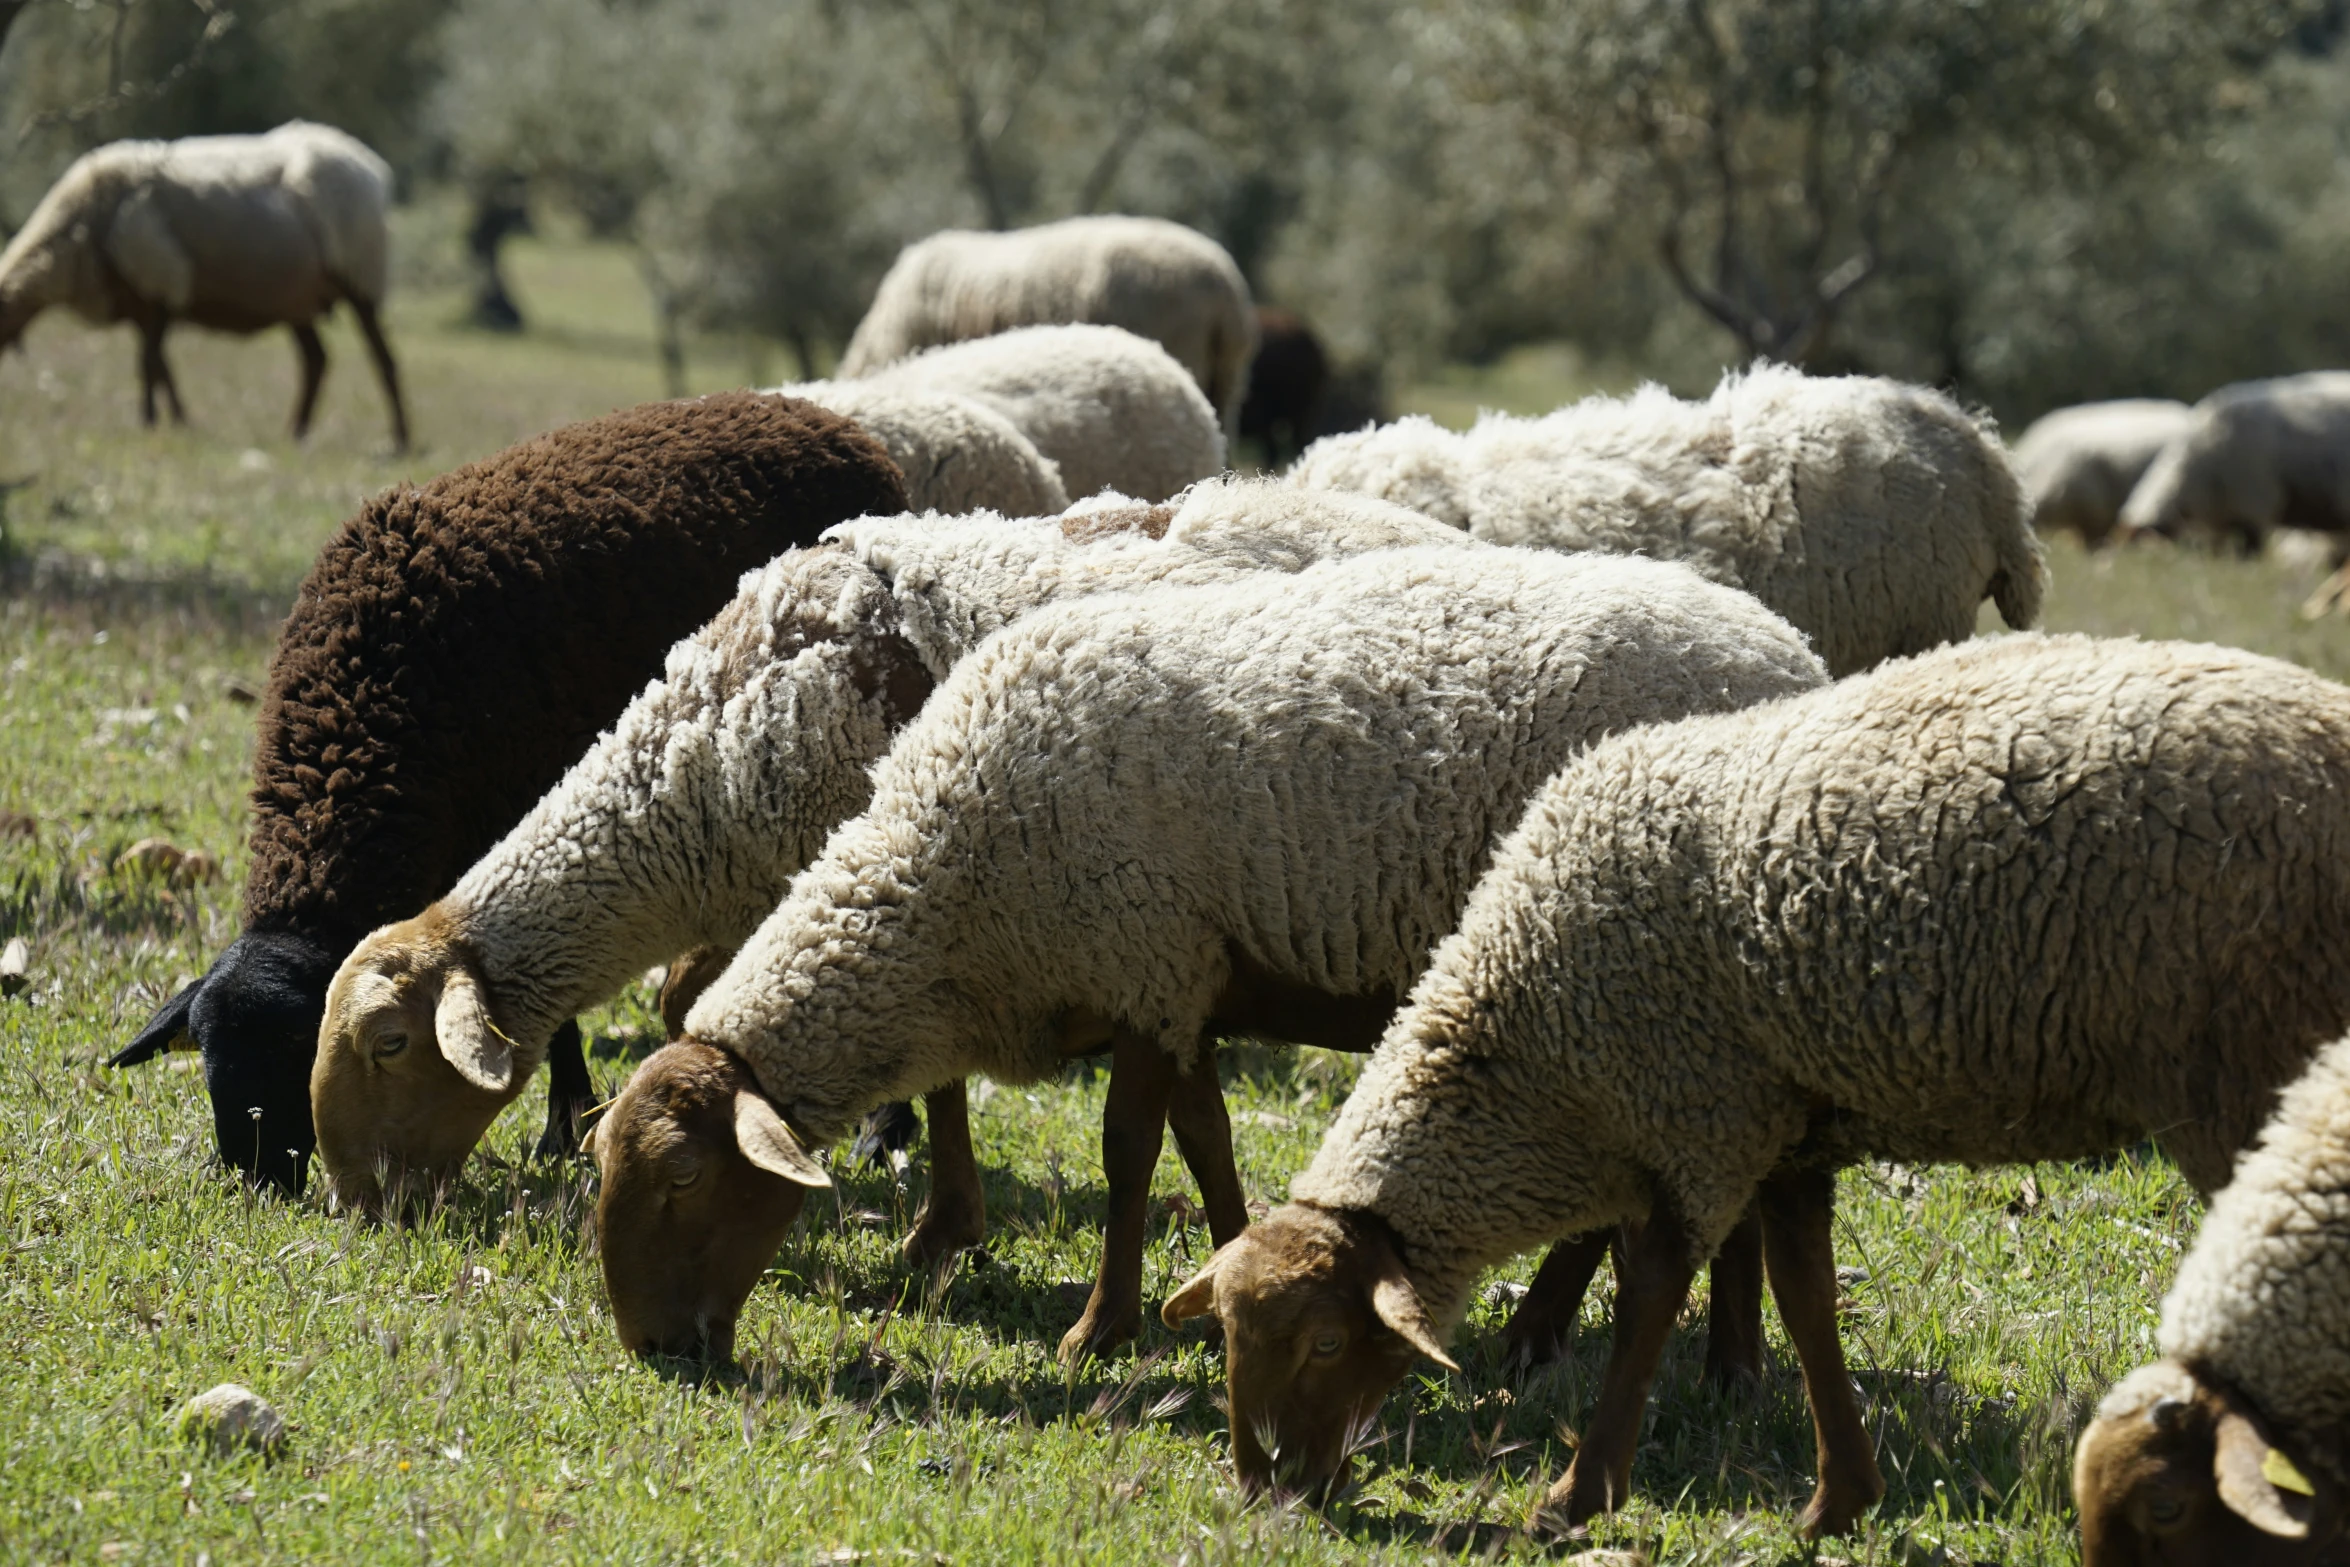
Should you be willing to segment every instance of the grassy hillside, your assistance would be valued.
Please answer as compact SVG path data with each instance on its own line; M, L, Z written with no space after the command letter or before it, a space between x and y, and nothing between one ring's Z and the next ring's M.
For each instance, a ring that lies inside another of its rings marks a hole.
M624 256L592 247L521 243L513 270L539 330L512 340L454 330L455 296L413 289L392 313L422 449L396 462L356 338L337 330L321 428L305 449L282 437L295 379L289 344L183 335L173 348L193 430L138 429L130 338L50 319L0 371L0 936L29 940L33 986L0 1011L0 1469L0 1536L12 1561L953 1560L1413 1561L1541 1554L1521 1529L1588 1410L1605 1350L1607 1289L1595 1290L1576 1357L1523 1385L1493 1366L1504 1291L1472 1314L1459 1377L1423 1376L1391 1402L1369 1480L1326 1517L1241 1504L1221 1468L1220 1356L1205 1336L1150 1328L1133 1354L1065 1376L1050 1357L1097 1251L1099 1075L1028 1089L979 1087L975 1118L994 1234L986 1251L935 1282L900 1267L893 1245L920 1191L862 1173L813 1204L745 1316L741 1371L701 1383L655 1373L618 1352L590 1250L588 1173L525 1160L543 1105L535 1091L503 1121L452 1204L415 1229L362 1229L305 1204L253 1198L210 1166L209 1115L192 1060L120 1075L96 1064L233 934L251 715L275 621L316 547L366 492L447 467L553 423L659 394L648 326ZM1878 1520L1820 1560L2069 1562L2068 1441L2103 1385L2148 1353L2155 1305L2196 1214L2167 1165L2124 1160L2105 1170L1853 1171L1841 1190L1848 1340L1892 1490ZM1809 1426L1784 1340L1758 1398L1722 1401L1697 1389L1698 1333L1668 1358L1636 1474L1641 1501L1592 1535L1667 1562L1748 1563L1803 1559L1786 1521L1808 1490ZM2297 621L2306 573L2155 553L2091 561L2059 549L2055 625L2231 641L2350 676L2350 626ZM1239 1049L1227 1067L1245 1182L1270 1198L1307 1157L1354 1074L1348 1058ZM207 1460L176 1440L168 1416L181 1399L232 1378L273 1399L295 1426L283 1460ZM1405 400L1459 419L1481 401L1534 407L1583 372L1539 364L1454 376ZM1145 1284L1155 1302L1206 1253L1170 1149ZM589 1020L599 1079L616 1083L657 1031L641 988ZM223 859L223 882L174 888L115 862L150 834ZM732 385L763 372L725 345L696 345L697 385Z

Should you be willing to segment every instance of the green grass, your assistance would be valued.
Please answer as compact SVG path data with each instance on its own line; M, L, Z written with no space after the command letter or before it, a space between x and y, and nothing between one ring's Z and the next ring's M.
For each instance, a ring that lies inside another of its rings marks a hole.
M1523 1386L1493 1366L1502 1306L1480 1305L1463 1336L1465 1374L1421 1379L1390 1402L1372 1475L1327 1517L1240 1504L1221 1467L1218 1354L1204 1336L1149 1328L1134 1353L1065 1378L1050 1356L1097 1248L1099 1077L981 1093L976 1116L994 1237L936 1289L894 1260L913 1194L868 1174L813 1204L744 1317L742 1373L697 1384L627 1360L612 1338L587 1229L588 1173L525 1161L542 1106L535 1092L503 1121L452 1203L415 1229L370 1229L246 1193L211 1167L205 1095L189 1060L121 1075L97 1063L233 933L251 709L275 621L312 552L364 492L459 462L550 423L658 393L648 325L625 255L591 246L520 246L516 282L543 328L517 340L454 330L454 294L413 287L392 315L424 450L386 461L380 408L349 334L337 334L323 423L307 449L283 440L293 362L284 342L184 338L174 347L195 430L138 430L128 338L45 320L0 370L0 529L0 811L0 936L29 939L33 988L0 1010L0 1556L13 1561L506 1560L1019 1561L1044 1559L1406 1561L1542 1554L1520 1529L1588 1407L1604 1355L1607 1291L1595 1290L1576 1357ZM2168 1166L2124 1161L2104 1170L1855 1171L1844 1180L1838 1238L1852 1298L1846 1333L1892 1490L1877 1519L1820 1558L1876 1563L2071 1561L2068 1443L2101 1387L2148 1353L2156 1304L2196 1215ZM1641 1500L1592 1536L1669 1563L1804 1561L1787 1521L1808 1490L1811 1443L1794 1365L1781 1340L1762 1394L1726 1402L1698 1389L1696 1333L1673 1346L1635 1472ZM2350 626L2294 618L2309 579L2283 567L2150 552L2092 560L2059 546L2056 625L2228 640L2350 676ZM1227 1066L1246 1183L1270 1197L1305 1160L1353 1075L1347 1059L1247 1049ZM206 1459L174 1437L170 1412L194 1392L233 1378L273 1399L294 1426L280 1461ZM124 847L150 834L222 857L223 882L176 888L115 864ZM597 1073L615 1083L656 1029L640 990L591 1019ZM1156 1301L1206 1250L1169 1204L1146 1267ZM754 373L731 345L696 345L698 385ZM1162 1199L1188 1189L1171 1153L1158 1177Z

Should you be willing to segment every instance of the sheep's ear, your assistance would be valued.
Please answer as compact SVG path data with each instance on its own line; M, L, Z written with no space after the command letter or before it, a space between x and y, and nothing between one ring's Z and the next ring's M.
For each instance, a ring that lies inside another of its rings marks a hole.
M118 1068L141 1064L169 1051L194 1047L189 1025L193 1003L206 981L201 978L183 988L162 1008L127 1046L106 1061L106 1066Z
M803 1146L762 1094L743 1088L735 1094L734 1125L739 1148L752 1164L799 1185L815 1189L832 1186L829 1174Z
M1425 1310L1400 1261L1389 1256L1386 1269L1372 1288L1372 1306L1379 1319L1421 1354L1449 1370L1457 1372L1462 1368L1444 1349L1440 1333Z
M601 1162L600 1136L611 1112L607 1108L583 1132L579 1150L590 1158Z
M1219 1248L1198 1272L1164 1303L1161 1314L1163 1322L1170 1327L1178 1327L1186 1321L1214 1312L1216 1308L1216 1278L1228 1248Z
M2214 1476L2220 1498L2230 1510L2262 1532L2284 1539L2306 1539L2315 1509L2314 1486L2282 1451L2273 1445L2252 1414L2230 1392L2219 1393L2222 1406L2215 1428Z
M445 981L435 1010L434 1029L441 1054L472 1085L490 1092L504 1092L511 1086L514 1074L513 1045L491 1018L479 985L467 969L454 966Z

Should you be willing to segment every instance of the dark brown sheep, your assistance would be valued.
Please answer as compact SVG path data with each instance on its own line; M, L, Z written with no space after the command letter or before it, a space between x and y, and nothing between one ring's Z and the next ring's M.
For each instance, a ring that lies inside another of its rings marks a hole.
M1238 417L1239 438L1261 443L1267 469L1278 469L1323 432L1319 422L1331 371L1328 357L1318 337L1302 319L1288 310L1260 306L1257 311L1259 346L1250 366L1245 397Z
M259 720L244 930L200 980L178 993L110 1064L136 1065L187 1039L202 1050L222 1159L289 1191L300 1191L314 1143L308 1081L328 984L340 959L371 929L428 905L529 810L660 668L667 649L731 600L741 574L847 518L906 509L902 479L880 446L850 421L799 400L733 392L691 401L649 404L558 429L430 482L377 495L326 545L301 588L274 655ZM591 1093L574 1023L556 1037L545 1152L569 1150Z

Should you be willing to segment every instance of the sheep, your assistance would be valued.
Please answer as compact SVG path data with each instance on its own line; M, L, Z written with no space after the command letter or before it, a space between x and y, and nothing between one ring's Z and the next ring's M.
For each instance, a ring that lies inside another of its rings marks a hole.
M1189 373L1226 429L1236 413L1258 336L1248 286L1227 251L1203 234L1165 219L1088 215L1012 232L941 231L906 248L891 267L843 354L838 373L845 378L865 377L922 351L1030 326L1081 323L1119 327L1158 343Z
M1329 359L1318 337L1298 315L1286 310L1260 306L1256 312L1259 347L1249 366L1246 390L1237 418L1236 433L1240 439L1260 441L1268 468L1277 468L1299 455L1316 434L1330 375Z
M2074 1476L2084 1567L2120 1567L2153 1559L2277 1563L2309 1561L2341 1531L2350 1484L2350 1176L2350 1038L2328 1044L2286 1093L2255 1147L2214 1202L2163 1306L2159 1361L2135 1371L2107 1396L2079 1443Z
M1225 443L1213 409L1177 363L1154 343L1113 326L1067 325L1020 329L919 354L871 378L893 388L954 392L981 401L1003 415L1058 467L1067 494L1078 501L1109 489L1146 502L1159 502L1225 468Z
M2350 1020L2350 978L2337 949L2350 908L2350 691L2283 663L2217 647L2027 635L1951 647L1745 712L1654 726L1599 744L1536 793L1283 1208L1218 1252L1165 1306L1170 1323L1214 1311L1225 1329L1233 1449L1244 1483L1325 1484L1342 1469L1348 1428L1366 1421L1415 1353L1439 1359L1481 1267L1561 1234L1647 1217L1618 1296L1615 1354L1572 1465L1549 1499L1573 1523L1624 1499L1647 1385L1698 1260L1759 1194L1770 1277L1802 1365L1818 1437L1820 1483L1801 1520L1810 1534L1844 1530L1883 1490L1837 1343L1829 1230L1835 1167L1862 1157L1979 1163L2084 1156L2154 1135L2199 1192L2216 1190L2282 1084Z
M315 323L338 303L349 304L369 347L390 411L394 448L407 449L408 427L395 364L378 319L389 281L386 216L391 186L390 168L371 149L339 130L297 119L263 135L193 137L170 142L131 140L103 145L73 162L0 255L0 351L16 341L44 309L62 305L98 326L129 320L140 332L141 420L153 426L159 386L177 423L186 416L164 354L164 334L175 319L246 335L281 323L293 331L303 376L291 426L296 440L306 436L327 360Z
M723 605L741 571L854 515L903 509L904 489L885 452L846 419L804 403L733 392L690 402L650 404L559 429L416 487L402 486L369 500L320 552L282 629L259 714L243 929L200 979L177 993L109 1064L143 1063L186 1037L202 1050L222 1160L292 1193L302 1188L314 1139L306 1086L330 979L343 955L372 928L426 906L525 813L654 671L666 646ZM545 1151L568 1149L591 1091L574 1026L563 1024Z
M1972 634L1981 600L1991 597L2011 628L2036 624L2047 575L2042 552L2026 521L2020 489L1996 435L1937 392L1880 378L1815 377L1769 363L1726 376L1706 403L1685 403L1652 384L1623 399L1593 398L1534 420L1488 415L1463 435L1421 418L1316 442L1290 472L1295 484L1377 494L1496 542L1633 553L1684 561L1713 580L1747 589L1809 636L1835 677Z
M422 914L373 932L348 955L329 987L310 1088L322 1171L334 1200L367 1212L382 1207L381 1169L446 1180L539 1064L538 1042L668 952L736 948L772 910L833 827L865 807L872 763L966 651L1028 609L1062 598L1163 582L1206 584L1401 544L1478 548L1430 521L1364 497L1306 494L1265 483L1223 482L1197 486L1177 508L1116 507L1021 524L994 517L861 519L834 529L825 548L789 553L744 576L734 601L669 653L664 669L554 789ZM977 1241L976 1192L935 1190L905 1249L925 1262ZM665 986L663 1010L673 1023L714 970L709 957ZM451 994L480 997L478 1009L438 1010Z
M873 382L811 382L774 387L768 395L799 397L857 421L887 449L906 480L910 505L917 511L956 515L985 511L1012 517L1041 517L1061 514L1070 505L1057 468L1006 417L976 399L947 391L904 388Z
M2110 539L2129 494L2163 446L2188 425L2191 413L2186 404L2164 399L2125 399L2062 408L2047 414L2027 428L2011 449L2014 466L2030 507L2034 528L2043 535L2060 528L2074 531L2086 547L2095 548Z
M1661 562L1454 546L1398 549L1224 585L1100 597L1032 612L964 658L877 767L866 813L844 824L687 1017L686 1037L647 1060L590 1137L604 1177L597 1223L617 1331L635 1351L724 1353L749 1284L820 1173L807 1150L834 1140L875 1104L977 1071L1017 1083L1053 1074L1066 1056L1109 1048L1114 1059L1103 1135L1111 1217L1093 1297L1060 1346L1065 1360L1108 1348L1138 1330L1144 1208L1164 1126L1171 1118L1189 1162L1230 1177L1203 1194L1218 1235L1246 1223L1213 1067L1212 1023L1277 1039L1362 1049L1377 1033L1465 895L1494 835L1548 771L1603 732L1652 719L1731 707L1819 684L1825 672L1792 629L1748 597ZM697 1168L720 1177L677 1199L673 1183Z

